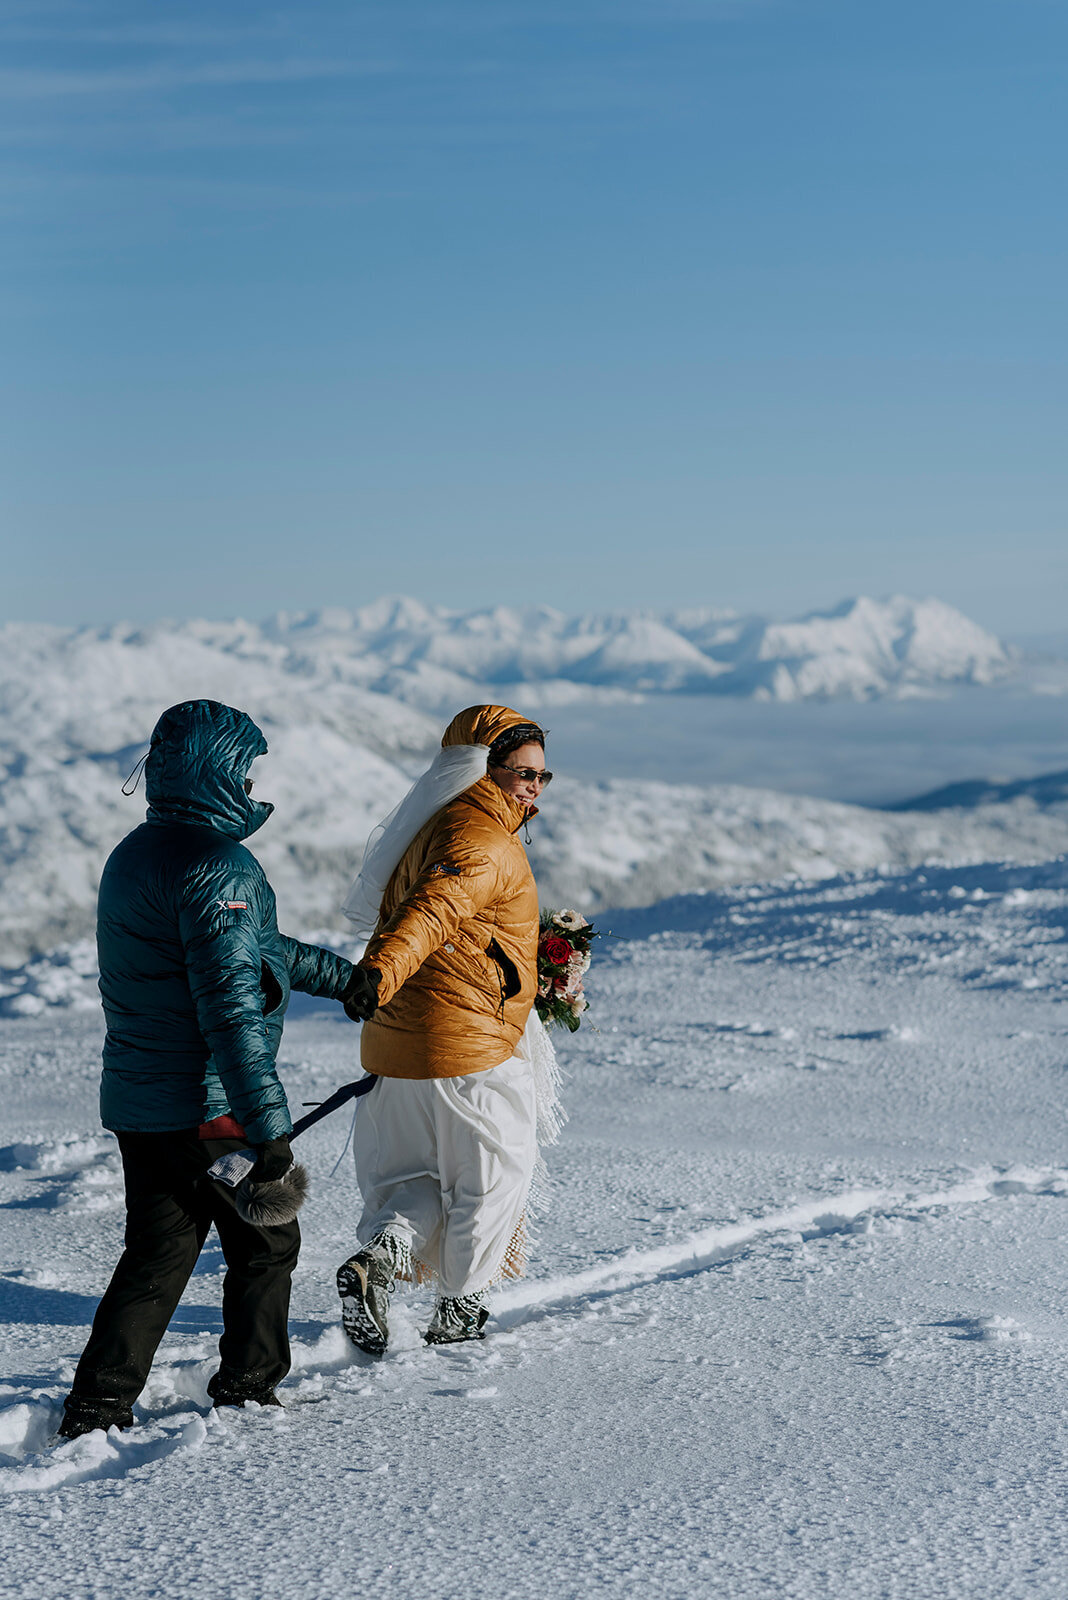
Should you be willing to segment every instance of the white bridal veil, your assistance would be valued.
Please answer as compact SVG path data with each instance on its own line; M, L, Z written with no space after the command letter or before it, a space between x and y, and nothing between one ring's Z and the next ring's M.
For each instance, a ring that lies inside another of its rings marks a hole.
M342 906L343 913L354 924L355 932L365 939L370 937L377 923L382 897L391 875L417 833L440 809L486 775L489 750L486 745L452 745L439 750L430 765L395 808L373 830L367 842L360 870Z

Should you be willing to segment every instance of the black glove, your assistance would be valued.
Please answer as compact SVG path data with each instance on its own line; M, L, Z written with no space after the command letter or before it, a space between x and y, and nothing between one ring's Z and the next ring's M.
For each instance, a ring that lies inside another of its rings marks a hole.
M289 1170L293 1160L288 1136L283 1136L252 1147L257 1152L257 1160L249 1175L249 1179L254 1182L266 1182L280 1179Z
M356 965L344 990L339 997L349 1018L353 1020L363 1021L369 1019L378 1007L378 987L381 977L380 970Z

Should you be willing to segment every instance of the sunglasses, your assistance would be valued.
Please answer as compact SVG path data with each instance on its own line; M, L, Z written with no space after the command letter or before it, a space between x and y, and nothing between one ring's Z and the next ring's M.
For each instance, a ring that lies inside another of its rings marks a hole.
M553 773L548 770L525 767L518 768L502 763L491 763L496 770L508 771L526 782L538 781L544 786L552 781Z

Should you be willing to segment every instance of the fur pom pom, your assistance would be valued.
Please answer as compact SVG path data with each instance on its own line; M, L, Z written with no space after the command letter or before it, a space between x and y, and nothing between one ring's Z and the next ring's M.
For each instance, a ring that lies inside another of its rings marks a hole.
M234 1191L235 1207L244 1220L256 1226L265 1227L277 1226L294 1221L309 1192L309 1178L307 1170L302 1164L294 1163L281 1179L264 1182L254 1182L246 1178Z

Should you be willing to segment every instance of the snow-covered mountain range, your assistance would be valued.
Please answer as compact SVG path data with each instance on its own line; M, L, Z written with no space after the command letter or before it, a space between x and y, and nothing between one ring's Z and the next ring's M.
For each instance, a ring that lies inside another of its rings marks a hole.
M1012 658L999 642L938 601L858 601L790 625L727 617L709 611L571 618L547 610L458 613L393 599L357 611L276 617L266 624L189 622L73 629L15 623L0 629L0 867L4 874L0 961L10 965L90 932L98 873L111 847L143 815L143 797L125 798L119 790L164 706L195 695L222 699L246 708L265 728L271 749L256 782L278 813L254 842L276 886L284 922L294 931L338 927L338 907L371 827L394 804L439 737L444 715L491 693L533 708L555 698L716 687L766 696L924 693L954 682L986 682L1011 670ZM763 791L615 781L589 787L562 779L545 805L531 853L548 903L581 901L588 909L647 903L671 892L792 873L811 878L880 865L1025 854L1030 860L1068 849L1068 807L1023 794L985 806L894 815Z
M460 613L406 599L387 599L353 612L334 610L274 617L264 630L267 637L319 661L332 656L336 669L371 688L433 707L494 686L538 686L549 698L567 693L566 686L632 692L717 692L786 700L840 696L855 698L929 690L950 683L992 681L1012 670L1012 656L996 638L942 602L898 597L887 600L851 599L832 610L784 623L702 607L659 613L645 612L571 616L546 608L508 608Z
M337 686L373 692L437 712L521 685L528 705L595 693L713 692L767 699L869 698L931 692L960 683L988 684L1013 672L1014 654L990 633L939 600L857 598L787 623L700 607L675 611L569 615L547 608L496 608L463 613L396 596L350 611L335 607L304 613L279 613L264 623L190 621L73 629L17 623L0 628L0 678L24 693L30 671L43 671L45 693L53 694L58 678L106 679L105 705L122 700L123 690L208 671L227 682L246 679L253 669L302 693Z

